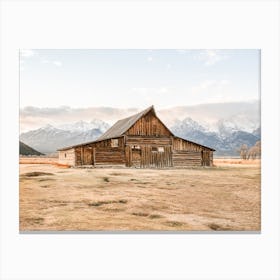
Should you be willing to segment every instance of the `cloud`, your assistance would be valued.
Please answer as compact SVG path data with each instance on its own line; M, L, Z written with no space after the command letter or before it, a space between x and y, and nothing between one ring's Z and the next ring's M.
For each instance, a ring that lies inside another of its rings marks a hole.
M72 108L67 106L55 107L50 108L46 107L41 108L37 107L29 106L20 109L20 128L21 132L37 129L48 124L56 126L62 124L76 122L80 120L88 121L92 121L94 119L99 119L111 124L120 119L139 112L139 109L135 108L119 109L120 108L102 107L76 108Z
M219 62L220 61L227 59L227 57L226 55L222 55L218 50L205 50L201 52L200 52L198 56L194 57L198 60L203 62L205 66L212 66Z
M129 108L123 109L119 108L105 107L73 108L65 106L52 108L41 108L28 106L30 107L20 108L20 129L21 133L24 132L42 127L48 124L55 126L69 123L73 123L82 120L89 122L96 118L112 125L114 123L118 120L137 113L141 110L145 109L144 107L138 108ZM189 116L194 118L199 121L206 121L219 119L245 112L257 118L259 117L259 100L248 102L240 102L203 104L192 106L169 107L166 109L159 110L157 103L151 103L155 100L150 96L151 99L147 105L147 107L152 104L156 105L157 112L167 126L177 119L182 119Z
M153 57L149 56L147 59L147 61L151 62L153 59Z

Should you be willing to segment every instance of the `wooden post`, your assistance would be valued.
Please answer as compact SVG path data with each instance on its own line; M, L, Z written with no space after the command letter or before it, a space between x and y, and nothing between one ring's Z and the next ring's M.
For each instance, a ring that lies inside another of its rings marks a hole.
M82 145L81 148L81 165L84 165L84 149Z
M92 150L92 157L93 165L95 168L95 147L93 147Z

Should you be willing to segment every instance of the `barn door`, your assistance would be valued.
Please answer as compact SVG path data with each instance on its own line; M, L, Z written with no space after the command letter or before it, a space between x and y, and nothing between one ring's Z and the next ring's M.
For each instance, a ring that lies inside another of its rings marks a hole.
M86 147L85 149L84 147L83 156L83 165L93 165L93 150L92 152L93 148L91 147Z
M140 167L141 161L141 149L132 148L132 159L131 157L132 162L132 166L136 167Z

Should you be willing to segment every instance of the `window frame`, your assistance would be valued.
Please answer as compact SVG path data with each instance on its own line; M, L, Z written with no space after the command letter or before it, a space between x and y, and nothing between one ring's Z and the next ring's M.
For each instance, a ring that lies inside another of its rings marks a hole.
M111 139L111 146L112 148L116 148L119 147L119 139L118 138L115 138Z

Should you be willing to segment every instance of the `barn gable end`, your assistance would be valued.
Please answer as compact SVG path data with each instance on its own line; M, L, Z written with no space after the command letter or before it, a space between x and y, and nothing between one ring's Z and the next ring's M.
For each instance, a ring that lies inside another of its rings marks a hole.
M118 121L101 136L97 140L90 142L60 149L59 152L59 159L63 162L75 166L92 165L96 166L101 165L124 165L128 167L149 168L179 167L190 166L209 166L213 165L213 149L175 136L157 116L153 106L145 110L132 116Z
M150 111L149 111L139 119L129 128L125 134L129 136L153 136L157 137L164 136L171 137L169 136L173 135L170 131L156 115L154 110L152 107Z

